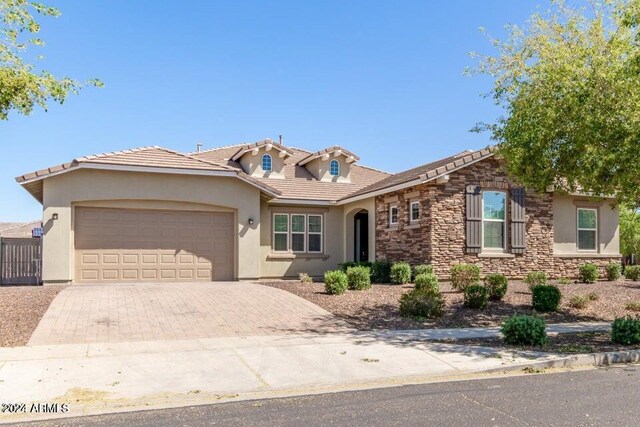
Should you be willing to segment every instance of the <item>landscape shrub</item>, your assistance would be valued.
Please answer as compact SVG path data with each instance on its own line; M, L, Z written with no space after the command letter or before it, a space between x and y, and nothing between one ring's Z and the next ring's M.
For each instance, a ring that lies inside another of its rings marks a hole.
M369 289L371 286L370 272L370 268L365 266L357 266L353 267L349 267L346 272L348 284L348 288L354 290L360 290Z
M306 273L300 273L299 276L299 280L303 283L311 283L313 282L313 278L311 277Z
M465 288L464 293L464 306L469 308L478 309L482 309L486 307L488 300L488 292L487 288L481 285L470 285Z
M640 343L640 317L636 316L636 317L627 316L620 318L616 318L612 325L611 338L613 342L625 345L636 344Z
M411 268L409 264L405 262L394 263L391 267L391 282L395 284L403 284L410 283L411 279Z
M557 281L558 284L570 284L572 280L566 277L560 277Z
M586 283L593 283L597 281L598 277L598 269L596 265L591 263L586 263L579 266L579 272L578 276L580 281Z
M348 288L348 281L346 273L339 270L334 270L325 272L324 277L325 289L326 293L335 295L344 293Z
M590 300L588 296L580 295L575 295L569 300L569 305L573 308L579 309L583 309L587 307L591 300Z
M532 288L532 305L535 310L542 312L548 312L557 311L561 298L561 292L556 286L550 285L537 285Z
M591 301L595 301L599 300L600 297L598 293L594 292L590 292L592 293L587 294L587 298Z
M423 273L417 275L414 280L415 285L415 289L420 290L439 293L440 292L438 284L438 279L436 275L432 273Z
M621 265L622 264L614 262L610 263L605 266L606 276L608 281L614 281L620 278L621 274Z
M534 271L528 273L525 277L524 281L528 286L531 291L534 286L543 285L547 285L547 276L545 272L539 271Z
M629 311L640 312L640 302L634 301L630 302L629 302L625 305L625 309Z
M400 299L400 313L406 317L429 318L433 318L442 316L444 309L444 302L440 293L430 292L426 290L414 289L409 292L402 295Z
M372 283L391 283L390 273L391 275L391 262L386 260L381 260L379 261L375 261L371 263L371 279Z
M471 264L456 264L451 269L451 284L453 288L460 291L464 291L468 286L474 285L479 283L480 279L480 270L479 266Z
M371 267L372 262L365 261L357 262L351 261L347 261L342 263L338 264L338 269L346 273L348 269L348 268L362 266L367 267Z
M484 280L485 287L486 287L489 295L489 299L493 301L497 301L502 300L506 293L508 288L508 281L505 275L496 273L487 275Z
M502 326L502 332L505 343L515 345L543 346L547 343L546 324L542 318L534 316L519 315L515 315L506 319Z
M413 274L414 280L418 275L425 274L431 274L435 271L433 271L433 266L428 264L418 264L420 265L416 265L413 269Z
M625 278L635 281L636 281L640 280L640 265L628 265L630 266L626 266L624 270L624 274Z

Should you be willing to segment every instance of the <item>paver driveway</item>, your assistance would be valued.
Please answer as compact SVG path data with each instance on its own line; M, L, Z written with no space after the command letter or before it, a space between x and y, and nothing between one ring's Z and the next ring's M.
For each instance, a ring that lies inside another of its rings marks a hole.
M232 336L280 335L296 333L321 333L351 330L348 326L323 309L303 299L282 290L247 282L215 282L211 283L153 283L73 285L66 288L55 298L36 329L29 342L29 346L55 344L186 339Z

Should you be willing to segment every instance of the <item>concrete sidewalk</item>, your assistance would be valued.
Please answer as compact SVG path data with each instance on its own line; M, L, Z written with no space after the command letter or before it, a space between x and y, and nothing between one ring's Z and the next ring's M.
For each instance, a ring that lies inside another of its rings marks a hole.
M75 416L94 413L177 406L228 400L311 393L422 382L435 378L514 368L535 362L561 360L561 356L537 353L521 354L488 348L425 342L424 331L384 331L341 334L237 337L169 341L41 346L0 349L0 394L4 401L15 403L68 403L71 409L64 416ZM479 330L458 330L457 336L478 336ZM17 414L32 419L44 419L44 414ZM0 414L0 421L17 420L15 415Z

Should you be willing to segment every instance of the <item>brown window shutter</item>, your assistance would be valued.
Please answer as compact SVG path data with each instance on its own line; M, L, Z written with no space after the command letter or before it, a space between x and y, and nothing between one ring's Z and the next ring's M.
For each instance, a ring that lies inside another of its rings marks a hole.
M482 195L480 186L474 185L468 185L466 188L466 253L480 253L482 246L481 237L482 215Z
M511 190L511 252L515 254L521 254L525 252L526 245L525 240L525 188L515 188Z

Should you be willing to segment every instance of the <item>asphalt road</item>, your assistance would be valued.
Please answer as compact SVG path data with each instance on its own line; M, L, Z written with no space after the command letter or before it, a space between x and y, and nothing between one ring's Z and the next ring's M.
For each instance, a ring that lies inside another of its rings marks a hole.
M74 426L198 426L202 425L247 426L263 425L274 426L318 426L333 425L364 426L423 425L446 426L498 426L603 425L640 426L640 366L634 365L575 372L510 377L397 387L361 391L221 404L77 418L30 424L41 426L69 425Z

